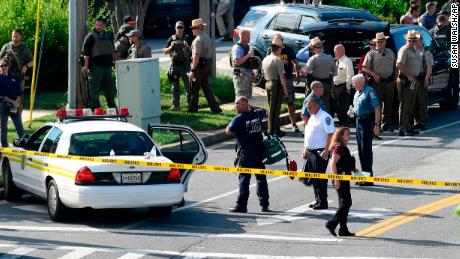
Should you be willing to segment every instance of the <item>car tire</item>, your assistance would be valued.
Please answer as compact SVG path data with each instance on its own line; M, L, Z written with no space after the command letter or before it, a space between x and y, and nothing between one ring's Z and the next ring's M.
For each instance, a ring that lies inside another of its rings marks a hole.
M265 89L265 82L266 82L264 78L262 66L262 59L259 55L253 57L257 58L259 65L257 69L255 74L256 78L255 82L253 82L253 86L255 87L259 87L263 89Z
M16 186L13 181L13 178L10 166L8 162L6 162L4 167L2 171L4 182L4 196L5 200L12 202L18 201L20 200L22 195L22 191L17 187Z
M149 208L149 213L152 217L157 218L168 218L172 213L172 206L166 206L164 207L153 207Z
M55 181L56 180L52 180L48 183L47 190L47 203L48 213L51 220L56 221L61 221L65 219L67 210L66 206L62 203L60 199L58 187Z
M449 73L449 79L447 88L445 91L445 100L439 104L442 109L449 110L456 110L458 106L459 98L459 78L458 69L451 69Z

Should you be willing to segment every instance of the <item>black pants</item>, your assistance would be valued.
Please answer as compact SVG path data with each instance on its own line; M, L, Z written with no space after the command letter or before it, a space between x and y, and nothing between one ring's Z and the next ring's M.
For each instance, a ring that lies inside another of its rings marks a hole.
M335 228L339 223L340 225L339 233L342 232L348 232L347 223L347 219L352 202L350 190L350 182L348 181L340 181L340 187L337 191L337 193L339 201L339 207L336 212L332 219L327 222L331 225Z
M369 172L373 176L372 166L373 164L373 157L372 146L374 122L375 120L374 116L370 116L365 119L356 119L356 136L358 147L359 157L362 171Z
M322 149L318 149L314 150L309 150L307 158L305 162L304 168L304 172L325 173L327 168L328 160L324 160L321 156ZM327 185L328 179L312 179L315 197L316 202L314 203L322 207L328 207L327 196Z
M348 123L347 111L348 109L348 96L346 86L346 84L341 84L339 85L334 85L332 94L333 92L334 109L337 114L338 120L339 118L339 123L343 125L347 125Z
M250 192L249 189L251 174L241 173L239 176L239 193L237 201L237 206L242 208L246 208ZM241 155L240 161L238 167L255 168L264 169L265 166L262 162L262 155L250 155L251 151L250 150L246 152L242 150ZM259 202L260 206L265 207L269 206L269 197L268 184L266 179L266 175L255 175L257 183L257 194L259 198Z

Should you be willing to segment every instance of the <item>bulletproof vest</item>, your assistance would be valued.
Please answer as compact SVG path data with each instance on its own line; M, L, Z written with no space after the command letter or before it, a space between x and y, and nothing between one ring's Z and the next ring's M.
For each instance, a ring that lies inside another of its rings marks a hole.
M19 46L14 46L11 42L7 44L5 58L9 61L10 67L10 71L15 73L19 73L19 72L24 64L25 64L30 60L26 60L25 52L27 51L25 43L21 42Z
M97 33L93 31L91 34L95 39L95 43L93 47L91 53L93 58L94 57L108 55L112 56L114 53L114 48L111 37L110 37L108 33L103 32L102 34Z
M173 64L183 64L187 63L191 61L191 54L190 50L186 47L185 42L185 37L184 39L180 39L176 36L178 35L174 35L173 34L172 39L175 45L174 46L170 53L171 60Z
M244 52L243 56L247 55L250 49L249 45L247 44L235 43L238 45L243 48ZM250 61L250 59L247 59L246 61L238 66L235 65L235 67L246 68L251 68Z

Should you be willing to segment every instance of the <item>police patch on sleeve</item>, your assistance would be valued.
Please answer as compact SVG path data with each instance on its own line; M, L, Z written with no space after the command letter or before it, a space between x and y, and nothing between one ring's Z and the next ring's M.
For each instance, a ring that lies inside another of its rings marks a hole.
M376 92L370 92L370 97L374 99L377 98L376 94L374 93Z
M330 117L326 117L326 123L327 125L331 125L332 121Z

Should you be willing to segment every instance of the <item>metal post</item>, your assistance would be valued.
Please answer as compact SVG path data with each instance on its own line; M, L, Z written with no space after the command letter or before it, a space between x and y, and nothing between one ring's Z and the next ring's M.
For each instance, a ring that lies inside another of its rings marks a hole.
M69 28L68 33L69 31L68 52L68 107L74 109L72 108L76 108L76 90L77 76L76 71L77 67L77 28L77 0L69 0Z
M214 79L216 76L216 64L217 62L216 57L216 53L215 34L216 29L215 27L216 21L215 14L216 10L215 6L212 1L214 0L210 0L211 12L210 22L211 26L210 25L211 41L211 47L213 51L212 62L212 70L211 75Z

